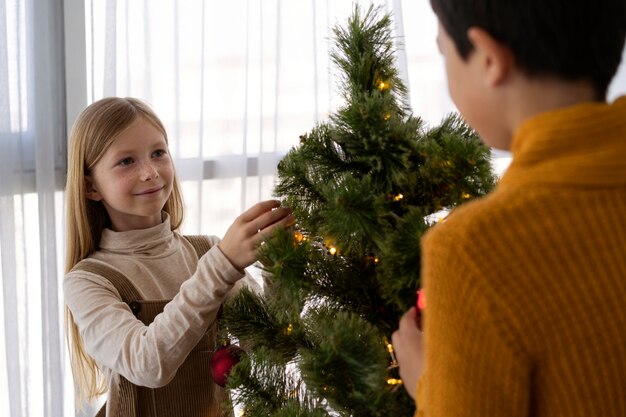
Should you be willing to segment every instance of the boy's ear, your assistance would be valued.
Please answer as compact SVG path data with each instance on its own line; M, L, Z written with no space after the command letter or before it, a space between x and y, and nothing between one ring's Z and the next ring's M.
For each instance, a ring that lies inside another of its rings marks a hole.
M85 193L87 198L94 201L101 201L102 197L95 188L91 176L85 176Z
M514 68L515 64L515 60L510 48L495 39L486 31L478 27L472 27L468 29L467 35L475 50L476 56L479 60L479 64L482 68L485 81L491 86L498 86L507 77Z

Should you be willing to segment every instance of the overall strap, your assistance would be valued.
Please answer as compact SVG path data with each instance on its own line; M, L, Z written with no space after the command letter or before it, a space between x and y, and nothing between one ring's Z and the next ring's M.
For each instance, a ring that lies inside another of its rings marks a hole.
M196 251L199 260L206 252L208 252L211 248L211 244L207 236L201 235L184 235L184 238L188 240L192 245Z
M140 293L137 289L127 277L112 267L103 263L97 262L90 258L87 258L82 260L71 269L74 270L80 270L92 273L107 278L118 291L124 302L128 303L142 299ZM199 259L211 248L211 244L208 238L203 235L185 235L184 238L191 243Z
M126 276L110 266L96 261L90 258L85 258L73 267L72 270L79 270L93 273L108 279L118 291L124 302L129 303L137 300L141 300L142 298L138 290Z

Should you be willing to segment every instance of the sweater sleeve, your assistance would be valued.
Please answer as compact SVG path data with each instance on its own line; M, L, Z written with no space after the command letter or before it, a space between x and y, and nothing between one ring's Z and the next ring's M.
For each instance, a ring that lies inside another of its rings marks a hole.
M416 405L414 417L424 417L424 407L419 406L424 404L424 387L426 378L423 374L422 376L418 381L415 393L415 399Z
M497 416L520 417L528 415L530 395L530 370L529 361L507 331L512 322L509 311L499 304L497 292L489 287L489 273L475 258L468 255L467 246L472 244L470 237L460 233L452 234L453 230L442 228L427 235L423 245L423 281L426 298L428 302L424 315L425 345L425 374L419 382L416 399L418 408L416 415L431 417Z
M216 245L200 258L195 273L181 285L179 292L148 327L135 317L110 282L102 277L83 271L71 271L64 280L64 293L66 302L80 331L87 352L101 366L112 372L122 375L134 384L153 388L165 385L174 377L178 368L215 318L227 293L244 274L234 268Z

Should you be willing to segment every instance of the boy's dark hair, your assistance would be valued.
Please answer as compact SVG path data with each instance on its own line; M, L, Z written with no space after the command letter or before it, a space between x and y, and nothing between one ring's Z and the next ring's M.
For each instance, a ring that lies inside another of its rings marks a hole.
M473 26L479 27L510 48L516 60L516 65L529 76L551 75L571 80L587 80L592 83L599 98L604 99L609 85L620 63L626 35L626 0L431 0L431 4L441 23L454 42L461 57L465 60L474 49L467 37L467 30Z

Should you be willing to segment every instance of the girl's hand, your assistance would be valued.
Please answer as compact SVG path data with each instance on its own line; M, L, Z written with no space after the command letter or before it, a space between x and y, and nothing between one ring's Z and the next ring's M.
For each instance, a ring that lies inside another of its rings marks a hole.
M399 329L392 334L392 343L399 366L399 372L405 388L410 396L414 398L416 393L417 383L423 372L424 366L424 355L423 334L418 327L417 323L417 311L414 306L401 317L399 324Z
M273 233L276 228L284 228L294 224L295 220L290 208L286 207L280 207L280 202L275 200L266 200L258 203L239 216L229 228L218 246L235 268L242 270L253 263L257 260L257 248L263 241Z

